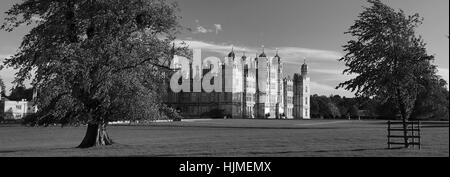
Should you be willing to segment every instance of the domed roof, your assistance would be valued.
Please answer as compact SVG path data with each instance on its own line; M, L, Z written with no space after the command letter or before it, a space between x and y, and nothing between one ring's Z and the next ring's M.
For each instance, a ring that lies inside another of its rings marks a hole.
M259 56L260 58L263 57L267 57L264 50L264 44L262 47L262 52Z
M233 51L229 53L228 56L230 58L235 58L235 53Z
M259 57L267 57L265 53L264 52L260 54Z
M303 62L302 67L303 68L307 67L306 61L306 57L304 60L304 64Z
M276 55L273 57L276 58L278 61L279 62L281 58L279 55L278 49L276 49Z
M304 64L302 64L301 69L302 76L303 75L307 75L308 71L308 65L306 63L306 59L304 59Z
M229 58L235 58L234 48L232 46L232 49L230 53L228 55Z
M243 53L242 59L244 60L248 59L247 58L245 54L245 50Z

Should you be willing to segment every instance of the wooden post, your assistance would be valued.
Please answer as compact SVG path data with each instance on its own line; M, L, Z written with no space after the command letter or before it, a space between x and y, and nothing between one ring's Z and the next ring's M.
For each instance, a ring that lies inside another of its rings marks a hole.
M409 122L411 123L411 131L412 143L412 147L415 148L415 139L414 134L415 136L414 130L415 132L414 128L415 130L415 125L414 121Z
M391 134L390 133L391 125L391 121L388 121L388 149L391 149L390 138Z
M408 132L408 125L406 120L403 116L402 118L403 129L404 143L404 147L407 148L409 147Z
M388 124L387 129L388 148L391 149L393 144L394 145L400 145L409 146L415 149L417 145L421 150L421 122L419 121L407 121L403 122L403 121L398 122L394 121L388 121L387 124ZM399 142L400 139L411 139L405 142ZM401 135L396 133L403 132Z
M418 132L419 140L418 138L419 144L419 151L421 148L421 123L422 122L418 121Z

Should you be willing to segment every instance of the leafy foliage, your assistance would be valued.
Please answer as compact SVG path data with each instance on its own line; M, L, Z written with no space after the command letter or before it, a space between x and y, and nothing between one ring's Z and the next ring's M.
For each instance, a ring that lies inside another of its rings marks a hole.
M0 96L3 96L1 97L5 96L5 85L1 77L0 79Z
M147 119L155 119L175 114L171 109L166 107L161 101L167 89L163 86L171 72L168 64L174 53L182 55L186 48L172 48L171 42L174 40L179 28L176 4L170 4L162 0L129 0L125 1L109 0L27 0L19 4L14 5L7 13L6 20L1 29L11 31L21 25L37 25L24 38L18 52L3 63L7 66L19 68L15 82L20 83L34 75L32 85L38 89L38 103L40 119L51 117L61 122L105 122L122 119L132 120Z
M332 96L328 97L324 96L312 95L310 100L311 102L311 113L312 117L317 118L325 118L329 119L338 118L345 114L342 110L347 109L347 108L343 106L339 106L338 103L340 100L339 101Z
M377 97L383 101L395 100L396 105L401 114L404 119L408 119L412 112L418 93L422 92L425 88L425 82L431 78L436 77L436 67L430 64L434 56L427 55L424 42L421 37L416 36L415 32L415 28L421 24L423 20L418 14L408 16L401 10L397 11L384 4L378 0L367 0L372 6L366 7L359 17L346 33L356 38L348 42L344 47L347 54L339 61L343 61L348 68L343 72L347 74L355 74L359 76L343 83L338 86L352 91L356 91L356 96L369 97Z
M26 88L22 86L17 86L13 88L9 96L7 97L11 100L19 101L24 99L29 101L32 100L33 94L33 88Z
M448 120L449 116L449 92L446 86L447 84L445 80L441 79L436 79L434 80L429 80L426 86L426 91L424 91L419 94L415 104L415 108L411 116L420 119L444 119Z
M359 119L357 118L366 119L368 118L373 119L394 119L398 118L398 111L395 107L395 101L391 100L386 101L375 98L364 98L360 97L350 98L343 97L336 95L327 96L311 95L311 115L313 118L334 119ZM448 105L449 91L444 87L438 87L434 85L435 90L424 92L422 92L416 101L416 105L411 116L412 119L429 120L448 120L448 115L449 109ZM446 85L445 81L441 80L441 84Z

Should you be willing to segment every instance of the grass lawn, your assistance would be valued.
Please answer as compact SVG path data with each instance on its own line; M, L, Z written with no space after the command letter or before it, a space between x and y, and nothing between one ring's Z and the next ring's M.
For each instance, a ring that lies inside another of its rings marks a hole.
M308 120L199 120L197 121L162 123L156 123L152 126L108 126L108 132L117 144L111 146L86 149L79 149L75 148L81 141L84 135L86 127L24 127L16 125L0 126L0 156L215 156L291 156L295 157L316 156L410 156L449 156L449 130L448 123L443 127L437 127L424 125L422 129L422 149L397 149L387 150L386 126L385 121Z

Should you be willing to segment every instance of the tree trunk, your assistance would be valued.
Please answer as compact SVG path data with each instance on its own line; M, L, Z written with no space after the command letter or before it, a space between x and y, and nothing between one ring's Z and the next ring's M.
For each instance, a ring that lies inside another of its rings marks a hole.
M405 148L408 148L409 146L408 139L407 135L408 137L408 132L407 130L408 126L406 122L407 118L406 120L406 116L405 118L403 114L402 115L403 130L404 138Z
M404 101L401 97L401 93L399 89L397 89L397 100L399 108L401 115L403 127L403 131L404 139L405 148L407 148L409 147L408 138L408 134L407 127L408 129L407 121L408 117L407 116L406 105L402 102Z
M77 147L80 148L87 148L97 146L113 145L113 142L109 137L106 130L106 123L88 123L86 134L83 140L79 146Z

